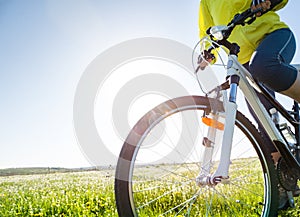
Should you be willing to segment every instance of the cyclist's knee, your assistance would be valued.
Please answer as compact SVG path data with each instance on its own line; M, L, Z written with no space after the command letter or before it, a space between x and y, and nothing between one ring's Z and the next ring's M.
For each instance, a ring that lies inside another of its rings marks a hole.
M251 74L257 81L264 82L268 76L270 69L269 64L270 66L270 59L264 55L259 52L255 52L253 55L251 60L249 64Z
M295 79L297 72L297 70L292 67L283 60L280 56L272 54L261 52L255 52L253 55L251 60L249 64L249 68L252 75L255 80L262 83L269 88L275 91L281 92L280 91L288 89Z

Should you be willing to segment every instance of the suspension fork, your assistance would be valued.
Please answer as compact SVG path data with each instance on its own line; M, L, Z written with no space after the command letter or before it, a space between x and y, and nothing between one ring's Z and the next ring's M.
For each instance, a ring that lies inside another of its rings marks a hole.
M239 83L239 76L237 75L231 75L229 78L230 85L229 100L224 101L225 111L225 126L222 143L221 149L221 153L220 162L218 167L216 171L212 176L212 181L217 182L222 181L219 179L225 179L229 178L228 175L232 145L233 136L237 109L236 99L237 95L237 90Z
M237 109L236 98L237 100L237 90L239 83L240 77L236 73L236 69L232 60L229 60L228 66L228 78L230 86L229 89L229 98L226 93L223 95L224 99L225 117L225 127L222 140L220 161L217 169L214 174L210 175L211 165L213 150L213 146L210 145L210 143L203 143L205 147L203 159L203 165L199 174L196 179L197 185L215 185L221 182L226 182L229 178L228 174L229 172L230 160L232 145L233 136L236 117ZM216 133L216 127L209 127L208 132L208 137L209 141L214 141Z

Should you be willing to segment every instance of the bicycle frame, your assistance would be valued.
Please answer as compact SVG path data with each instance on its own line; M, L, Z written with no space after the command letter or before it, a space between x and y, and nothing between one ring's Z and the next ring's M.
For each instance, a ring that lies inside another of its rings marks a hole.
M262 104L257 96L256 91L261 92L266 95L277 110L291 122L295 125L299 125L298 120L294 119L283 107L258 84L253 79L250 73L239 63L235 54L230 54L228 59L227 68L227 75L230 85L228 97L226 92L223 96L225 115L225 127L222 141L220 162L215 173L210 176L207 174L210 169L211 161L212 159L206 156L203 161L204 168L202 168L197 179L197 184L202 185L206 184L213 185L226 181L229 178L228 173L229 169L232 144L232 140L234 129L235 118L237 110L236 98L238 85L239 86L249 104L259 119L261 126L265 129L266 133L290 168L295 168L298 172L297 176L300 176L300 164L290 151L288 145L265 108ZM206 146L204 154L210 156L211 148ZM215 128L209 127L208 131L210 135L214 135ZM300 70L300 65L293 65L299 70ZM299 142L299 138L297 138L297 142ZM299 137L298 133L295 134Z

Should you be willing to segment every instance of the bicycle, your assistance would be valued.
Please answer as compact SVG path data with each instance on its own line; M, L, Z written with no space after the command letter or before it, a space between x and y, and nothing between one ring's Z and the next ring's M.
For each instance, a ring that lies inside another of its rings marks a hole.
M296 206L292 194L300 176L300 147L299 106L295 101L291 112L286 110L262 85L253 80L250 73L238 62L237 57L240 46L227 40L232 30L238 25L252 24L256 14L249 9L236 15L228 25L211 27L207 32L209 36L206 40L211 44L210 51L223 46L229 49L226 81L211 90L204 96L184 96L169 100L157 106L144 115L132 129L123 145L116 168L115 181L115 192L117 208L119 216L255 216L277 216L278 209L279 186L288 192L290 206ZM245 98L259 119L262 127L260 131L247 117L237 110L237 93L238 87L243 93ZM275 108L270 113L266 110L257 97L256 91L262 92L270 101ZM282 154L279 162L275 166L271 153L271 147L275 147ZM277 124L272 118L278 111L288 124ZM295 65L299 71L300 65Z

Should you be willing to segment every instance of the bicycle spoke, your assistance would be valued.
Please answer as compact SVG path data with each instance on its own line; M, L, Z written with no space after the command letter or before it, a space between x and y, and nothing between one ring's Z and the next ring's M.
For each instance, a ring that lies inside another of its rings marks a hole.
M196 179L200 173L205 180L213 176L220 162L220 148L222 136L222 131L218 131L217 138L209 158L203 158L203 153L208 153L206 147L202 145L202 140L207 134L207 127L201 122L202 111L208 107L196 105L197 99L189 97L187 101L192 104L176 108L174 104L178 106L183 102L181 97L178 102L171 100L169 106L162 106L175 110L163 111L168 116L152 116L148 114L144 116L145 120L140 122L141 126L135 126L139 133L136 142L132 144L135 138L131 136L129 141L123 149L121 159L129 159L131 163L125 163L121 160L117 168L116 189L117 206L121 216L137 216L142 217L157 216L255 216L260 213L262 217L268 215L273 211L270 194L266 194L276 187L272 181L275 174L271 156L260 153L262 141L260 135L249 121L238 113L236 127L234 134L232 157L229 172L229 180L213 185L209 182L198 183ZM117 179L125 173L129 175L122 179ZM129 157L125 155L134 148ZM157 120L147 120L148 117L155 118ZM159 106L155 111L162 111ZM133 135L138 134L134 130ZM194 105L195 109L190 110ZM140 129L145 129L141 133Z

